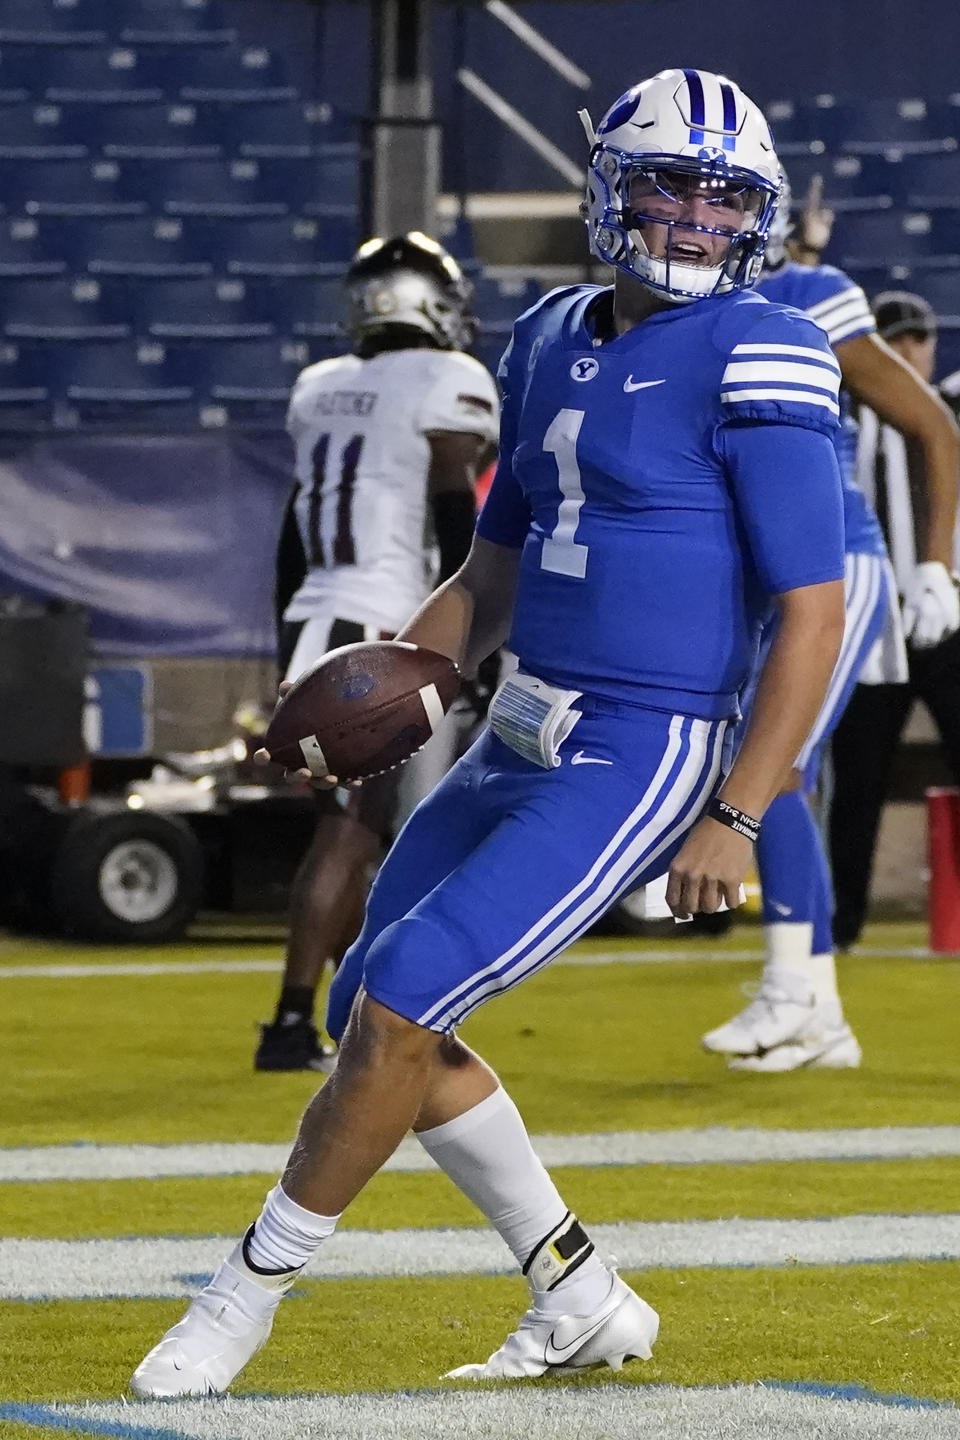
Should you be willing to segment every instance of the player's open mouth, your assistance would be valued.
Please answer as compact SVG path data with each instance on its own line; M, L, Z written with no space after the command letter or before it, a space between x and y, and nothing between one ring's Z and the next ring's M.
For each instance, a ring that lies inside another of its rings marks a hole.
M673 240L670 249L670 259L677 263L702 266L711 264L711 257L706 247L694 240Z

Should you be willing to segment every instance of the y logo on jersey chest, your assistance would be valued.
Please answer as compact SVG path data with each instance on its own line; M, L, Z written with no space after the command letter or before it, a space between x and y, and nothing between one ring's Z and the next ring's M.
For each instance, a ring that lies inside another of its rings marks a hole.
M573 362L570 372L571 378L578 382L587 382L596 377L600 369L598 361L590 356Z

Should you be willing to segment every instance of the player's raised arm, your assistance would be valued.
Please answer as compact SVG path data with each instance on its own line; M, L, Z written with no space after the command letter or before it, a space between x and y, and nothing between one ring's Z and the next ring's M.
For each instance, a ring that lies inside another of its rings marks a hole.
M935 644L954 627L955 599L950 578L957 505L957 477L960 460L960 433L947 407L937 394L879 335L873 333L846 340L835 347L846 387L883 419L922 447L927 523L922 557L911 591L906 597L905 627L918 645Z

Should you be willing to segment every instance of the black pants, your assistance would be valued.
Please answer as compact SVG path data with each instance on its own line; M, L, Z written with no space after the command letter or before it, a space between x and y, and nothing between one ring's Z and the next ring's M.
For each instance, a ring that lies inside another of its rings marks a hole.
M838 946L849 946L859 935L866 917L876 835L896 750L914 698L922 698L935 720L955 783L960 785L960 631L934 649L909 649L910 679L906 685L858 685L831 741L834 777L829 826L830 857L835 896L834 937Z

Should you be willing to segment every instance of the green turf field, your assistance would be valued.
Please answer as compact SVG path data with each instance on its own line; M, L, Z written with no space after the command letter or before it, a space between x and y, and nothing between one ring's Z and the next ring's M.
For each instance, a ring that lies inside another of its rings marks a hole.
M627 1271L633 1284L662 1312L661 1336L652 1363L630 1365L622 1376L538 1382L510 1413L480 1420L417 1421L423 1434L580 1437L647 1436L645 1410L621 1421L617 1405L676 1405L679 1418L658 1421L663 1436L737 1435L716 1418L684 1419L687 1391L705 1406L729 1392L702 1388L768 1381L744 1394L797 1408L779 1435L960 1435L960 1291L960 1053L956 1024L960 958L925 958L919 926L872 928L861 952L840 960L845 1009L865 1052L860 1071L738 1076L699 1050L698 1035L739 1009L742 983L756 977L758 947L758 931L740 926L722 940L589 941L552 969L474 1017L463 1033L499 1070L535 1134L573 1138L609 1132L707 1132L722 1149L727 1129L839 1132L837 1158L651 1163L559 1163L553 1174L587 1226L618 1226L642 1248L637 1222L678 1222L679 1259ZM304 1280L282 1308L273 1339L234 1385L247 1402L113 1409L136 1362L183 1309L184 1273L161 1247L174 1240L189 1258L233 1237L252 1220L275 1173L241 1157L234 1175L216 1147L287 1144L316 1077L253 1074L254 1023L270 1011L275 974L220 966L280 958L277 941L232 939L213 928L188 945L124 952L0 938L0 1004L2 1008L0 1176L0 1420L3 1440L35 1440L46 1431L165 1440L297 1433L278 1396L350 1396L337 1427L343 1436L418 1433L412 1419L359 1421L364 1405L386 1418L394 1401L370 1392L426 1392L402 1400L428 1414L443 1371L494 1349L524 1307L524 1286L507 1273L395 1274ZM378 1176L345 1218L341 1241L363 1247L363 1232L398 1231L397 1248L419 1254L414 1234L445 1226L452 1249L482 1221L442 1175L415 1170ZM921 1126L935 1148L878 1159L841 1155L849 1132L911 1135ZM135 1146L191 1146L180 1173L141 1175ZM859 1429L829 1428L860 1418L849 1386L900 1400ZM561 1387L584 1392L585 1420L543 1420ZM774 1264L755 1244L757 1222L783 1222L786 1249ZM842 1395L842 1417L804 1430L803 1405ZM38 1178L33 1166L63 1154L83 1178ZM734 1250L705 1255L696 1221ZM123 1238L105 1274L95 1248ZM92 1298L86 1254L100 1294L119 1289L122 1298ZM329 1434L322 1409L303 1434ZM816 1248L821 1231L835 1247L827 1261ZM128 1167L115 1179L109 1157ZM51 965L88 972L53 975ZM44 1242L27 1253L16 1241ZM96 973L122 964L132 973Z

